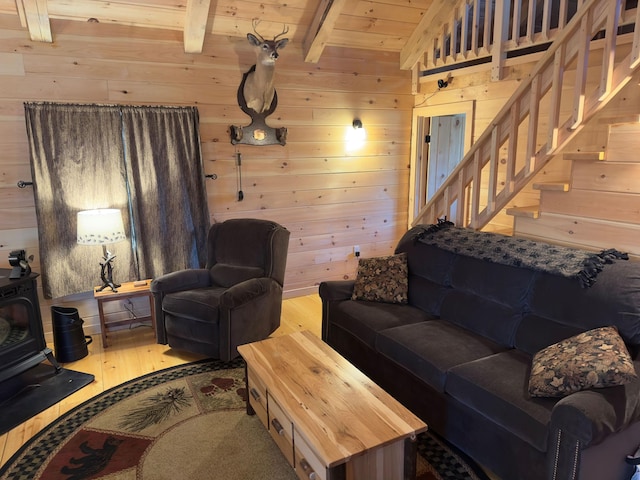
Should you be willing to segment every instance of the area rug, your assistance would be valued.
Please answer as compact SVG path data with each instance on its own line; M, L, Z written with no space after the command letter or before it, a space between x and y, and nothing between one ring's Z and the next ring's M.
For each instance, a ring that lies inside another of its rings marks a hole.
M246 394L243 360L239 359L231 362L208 360L170 368L149 374L113 388L89 400L53 422L34 437L0 469L0 480L87 480L91 479L128 480L243 480L247 479L296 480L296 475L256 416L247 416L245 404ZM426 433L419 436L418 480L440 480L457 479L488 480L483 472L433 435Z

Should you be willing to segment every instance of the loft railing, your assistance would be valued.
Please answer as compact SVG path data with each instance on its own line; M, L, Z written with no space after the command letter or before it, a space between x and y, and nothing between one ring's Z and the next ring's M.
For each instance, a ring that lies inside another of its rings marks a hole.
M556 36L554 41L534 68L528 79L523 82L445 182L420 211L412 224L433 223L439 218L447 217L459 225L480 229L514 197L542 167L576 135L588 120L605 106L629 81L640 64L640 7L633 10L634 29L629 43L629 35L619 35L618 29L623 9L623 0L585 0L570 21Z
M490 63L494 80L499 80L503 65L507 57L544 50L566 26L586 0L461 0L455 8L448 10L444 17L439 17L436 23L442 25L438 30L430 33L426 41L427 48L421 67L423 75L428 75L430 71L467 64L473 65ZM621 15L618 22L620 26L634 24L633 15L638 0L623 0L620 5Z

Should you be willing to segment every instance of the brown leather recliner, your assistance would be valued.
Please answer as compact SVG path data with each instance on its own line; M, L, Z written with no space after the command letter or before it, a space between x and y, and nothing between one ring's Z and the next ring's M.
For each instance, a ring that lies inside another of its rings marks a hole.
M206 267L202 269L187 269L166 274L153 280L150 287L154 296L157 340L161 344L167 344L176 349L189 351L228 361L239 355L236 346L264 339L280 326L283 285L290 232L275 222L256 219L232 219L211 226L208 236L207 257Z

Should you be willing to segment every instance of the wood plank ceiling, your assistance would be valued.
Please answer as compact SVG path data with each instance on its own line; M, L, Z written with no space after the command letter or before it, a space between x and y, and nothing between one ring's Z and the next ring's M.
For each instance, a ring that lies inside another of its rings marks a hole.
M13 14L19 16L32 41L55 42L56 30L55 19L120 24L132 26L183 31L185 53L200 53L207 35L243 36L252 31L252 18L261 20L259 31L265 38L282 31L284 23L289 27L288 37L295 42L301 42L306 62L317 62L326 46L348 47L382 51L401 52L403 68L410 68L419 60L429 25L443 7L451 9L456 0L265 0L261 1L231 0L0 0L0 14Z

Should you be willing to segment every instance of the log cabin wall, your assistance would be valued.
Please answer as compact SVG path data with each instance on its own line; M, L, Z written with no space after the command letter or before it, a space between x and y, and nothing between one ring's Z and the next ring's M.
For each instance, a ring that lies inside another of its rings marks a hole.
M354 278L357 263L352 247L359 244L363 257L390 254L407 225L408 182L412 99L410 72L399 70L399 54L327 47L318 64L303 63L302 46L291 41L278 60L275 82L279 100L276 111L266 119L271 127L288 127L287 146L235 146L230 143L229 125L248 125L250 121L237 104L236 92L243 74L256 60L246 39L207 35L202 54L184 54L182 32L176 31L53 20L54 43L32 42L16 16L0 15L0 267L8 267L9 251L21 248L34 255L33 270L39 271L38 237L32 187L17 188L18 180L31 180L23 101L164 105L196 105L199 110L203 157L206 173L218 175L216 180L206 180L212 223L243 216L276 220L292 232L284 287L288 296L312 293L321 280ZM99 327L97 307L88 286L87 293L64 298L40 301L45 331L51 333L50 305L76 306L85 321L85 332L96 333ZM361 119L368 136L363 146L351 151L344 139L355 117ZM121 320L129 315L120 302L109 302L108 320ZM243 201L239 201L236 151L241 153ZM145 298L133 305L138 316L149 312ZM95 281L99 284L97 257Z

